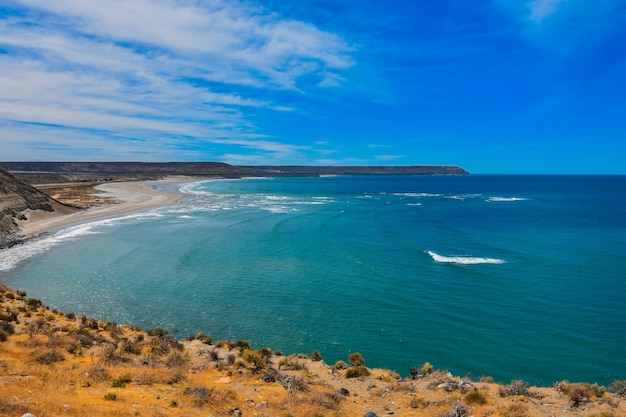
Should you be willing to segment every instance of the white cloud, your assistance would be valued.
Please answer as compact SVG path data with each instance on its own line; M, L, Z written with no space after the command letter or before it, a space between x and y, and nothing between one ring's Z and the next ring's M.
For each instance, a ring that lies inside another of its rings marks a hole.
M534 0L527 4L527 6L530 10L530 20L539 23L549 16L557 12L557 5L565 2L568 0Z
M186 148L200 148L204 145L233 146L278 155L294 154L305 149L270 141L254 125L254 110L289 112L296 111L293 101L286 105L276 101L276 90L291 90L306 94L309 89L341 82L340 72L353 65L350 47L339 37L302 22L286 20L250 3L233 1L137 0L101 0L97 2L77 0L59 0L52 2L20 0L23 12L0 17L0 135L13 138L11 148L33 156L36 148L45 149L48 141L51 148L121 159L124 153L147 152L152 159ZM323 82L299 85L303 74ZM146 149L145 143L166 147L162 150ZM63 147L63 136L73 145ZM38 140L28 140L28 131ZM125 136L136 140L123 142ZM108 149L99 154L94 149Z

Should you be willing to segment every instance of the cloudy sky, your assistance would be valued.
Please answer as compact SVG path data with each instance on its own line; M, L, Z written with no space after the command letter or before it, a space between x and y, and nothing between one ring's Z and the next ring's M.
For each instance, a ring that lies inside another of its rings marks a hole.
M626 3L622 0L256 0L0 0L0 161L221 161L234 164L389 165L429 164L461 166L474 173L626 173Z

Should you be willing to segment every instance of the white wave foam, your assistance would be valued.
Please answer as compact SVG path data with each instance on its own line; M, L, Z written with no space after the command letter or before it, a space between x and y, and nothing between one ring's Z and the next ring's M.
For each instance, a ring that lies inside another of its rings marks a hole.
M96 222L63 229L52 235L37 239L33 239L21 244L0 251L0 271L6 271L13 268L23 261L27 259L45 252L54 246L65 241L74 240L82 236L98 233L93 230Z
M405 193L394 193L391 195L397 196L416 197L440 197L441 195L442 194L424 193L407 192Z
M514 197L499 197L495 196L497 197L490 197L485 200L488 202L509 202L522 201L527 200L526 198Z
M446 256L440 255L431 251L427 251L434 261L441 263L451 263L468 265L473 264L502 264L507 262L501 259L491 258L486 258L466 256Z

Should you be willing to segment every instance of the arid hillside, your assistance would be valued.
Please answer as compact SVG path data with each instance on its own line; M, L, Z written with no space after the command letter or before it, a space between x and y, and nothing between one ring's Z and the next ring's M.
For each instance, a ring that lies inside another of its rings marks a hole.
M37 211L52 212L57 211L70 212L78 209L63 204L31 186L21 181L7 171L0 168L0 248L12 245L20 239L19 232L18 220L25 220L30 211Z

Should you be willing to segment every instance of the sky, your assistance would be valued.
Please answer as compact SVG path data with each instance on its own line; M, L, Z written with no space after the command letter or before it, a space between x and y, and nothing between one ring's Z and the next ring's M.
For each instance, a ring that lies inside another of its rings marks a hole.
M238 165L458 165L473 173L550 174L626 174L626 0L256 0L0 0L0 161L218 161Z

